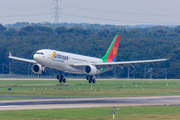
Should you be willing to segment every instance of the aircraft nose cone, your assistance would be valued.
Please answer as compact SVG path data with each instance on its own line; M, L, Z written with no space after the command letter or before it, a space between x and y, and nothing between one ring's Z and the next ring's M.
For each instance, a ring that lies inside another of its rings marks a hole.
M37 61L38 55L36 53L33 57L35 61Z

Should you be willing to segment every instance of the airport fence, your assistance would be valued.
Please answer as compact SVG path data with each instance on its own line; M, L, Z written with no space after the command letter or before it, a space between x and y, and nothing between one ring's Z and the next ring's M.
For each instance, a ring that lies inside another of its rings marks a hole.
M13 74L0 74L0 78L16 78L14 79L18 78L31 79L57 79L57 75L27 75ZM68 79L86 79L86 75L68 75L70 74L64 76ZM112 79L109 77L103 77L97 76L94 78L99 79Z

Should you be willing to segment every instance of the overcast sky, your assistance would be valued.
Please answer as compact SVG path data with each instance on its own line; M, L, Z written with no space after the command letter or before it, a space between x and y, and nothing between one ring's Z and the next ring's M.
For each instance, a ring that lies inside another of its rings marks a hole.
M180 25L180 0L62 0L62 3L58 5L63 9L60 13L61 18L59 18L59 22L78 23L93 23L103 24L126 25L148 24L169 25ZM53 14L51 9L55 6L51 0L0 0L0 24L10 24L18 22L32 22L37 23L45 21L54 22Z

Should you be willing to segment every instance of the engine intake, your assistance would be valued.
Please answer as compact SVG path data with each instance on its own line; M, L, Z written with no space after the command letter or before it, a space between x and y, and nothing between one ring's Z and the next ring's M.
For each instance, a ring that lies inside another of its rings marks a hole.
M85 74L93 75L98 74L99 70L94 66L92 65L88 65L84 67L83 70Z
M36 74L41 74L45 73L45 68L41 67L42 66L38 64L34 64L31 69L32 69L32 71Z

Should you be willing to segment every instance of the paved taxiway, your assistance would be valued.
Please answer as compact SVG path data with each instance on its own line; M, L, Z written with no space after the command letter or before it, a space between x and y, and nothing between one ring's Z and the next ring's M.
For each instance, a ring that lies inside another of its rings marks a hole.
M114 105L118 107L123 106L134 106L153 105L180 105L180 96L155 96L151 97L126 97L108 98L62 98L56 99L58 98L52 99L47 99L29 100L8 100L0 101L0 110L16 110L35 109L48 109L67 108L79 108L98 107L111 107Z

